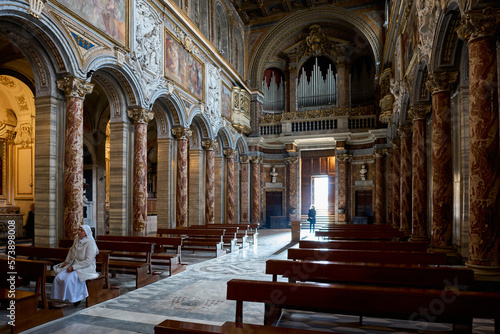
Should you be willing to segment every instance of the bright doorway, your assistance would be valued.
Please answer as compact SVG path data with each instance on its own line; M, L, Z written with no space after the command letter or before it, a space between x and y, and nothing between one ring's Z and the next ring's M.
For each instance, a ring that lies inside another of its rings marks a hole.
M312 176L312 189L313 187L312 195L312 199L311 203L314 205L318 216L324 216L328 215L328 207L329 203L328 202L329 196L328 192L329 186L329 180L328 176Z

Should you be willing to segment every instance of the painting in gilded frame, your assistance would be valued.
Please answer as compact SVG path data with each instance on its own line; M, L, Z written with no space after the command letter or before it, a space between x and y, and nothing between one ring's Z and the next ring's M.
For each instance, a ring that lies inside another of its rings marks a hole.
M221 115L227 119L227 120L232 121L231 90L224 84L222 84L221 105Z
M174 81L186 90L186 91L199 100L203 100L204 76L203 78L204 68L202 62L189 52L166 30L165 37L165 63L164 73L165 77Z
M127 38L128 16L129 0L88 0L84 1L64 0L57 0L58 3L73 13L77 14L82 19L103 32L116 42L128 48Z

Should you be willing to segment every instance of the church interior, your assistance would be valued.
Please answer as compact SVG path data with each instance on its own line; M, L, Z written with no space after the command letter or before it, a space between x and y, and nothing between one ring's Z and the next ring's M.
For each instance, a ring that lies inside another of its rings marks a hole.
M470 274L470 288L457 293L459 302L444 302L432 316L452 325L434 330L451 332L500 333L500 82L500 5L494 0L91 0L0 0L0 244L6 253L24 244L42 248L59 248L64 240L74 239L81 223L91 226L95 238L177 236L175 230L205 230L203 237L192 232L183 243L209 239L207 231L236 228L234 242L228 236L211 234L210 240L222 238L208 258L189 253L173 260L168 256L170 274L145 282L125 281L113 275L112 282L131 290L92 307L78 306L74 323L65 316L58 327L39 328L32 333L61 333L90 330L94 321L99 322L95 333L182 333L271 333L290 324L298 332L385 333L402 329L375 322L369 327L316 326L325 319L315 321L313 311L333 309L357 316L370 315L386 320L404 309L355 313L323 302L319 289L311 307L307 289L302 294L302 314L287 314L274 304L266 303L266 310L237 302L222 310L229 298L259 298L243 295L245 279L271 281L264 258L275 261L291 260L291 248L333 248L339 254L340 240L361 243L379 233L394 241L365 242L366 251L376 252L375 243L404 243L415 252L444 261L429 264L428 277L437 265L458 268ZM151 297L169 295L170 309L160 298L144 307L154 314L156 307L174 312L127 324L142 307L140 294ZM218 295L202 306L195 303L196 292L212 289L200 276L215 277ZM301 277L278 278L274 290L302 289ZM366 298L388 287L365 276ZM184 307L204 311L193 318L200 327L188 328ZM376 269L366 252L361 260L343 260L364 263L363 270ZM350 279L338 280L347 285L343 290L324 292L340 298L350 287ZM178 332L153 327L168 318ZM243 322L263 327L238 328L238 311L244 311ZM317 251L307 259L324 260L328 257ZM281 314L281 326L272 321L272 312ZM115 311L99 321L99 312ZM476 323L483 313L490 322ZM308 221L313 207L315 227ZM356 311L365 302L361 300L352 306ZM409 332L427 332L410 326ZM179 295L172 293L177 280ZM413 299L407 295L398 295L398 299ZM400 254L385 255L395 260Z

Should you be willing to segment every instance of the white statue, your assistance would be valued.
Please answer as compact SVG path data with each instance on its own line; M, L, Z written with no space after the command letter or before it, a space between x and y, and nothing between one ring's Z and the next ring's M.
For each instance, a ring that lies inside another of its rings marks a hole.
M367 170L365 165L363 164L361 167L360 173L361 177L361 180L364 181L366 180L366 176Z
M276 171L275 167L272 167L272 172L271 170L270 174L272 178L272 183L276 183L276 181L278 173Z

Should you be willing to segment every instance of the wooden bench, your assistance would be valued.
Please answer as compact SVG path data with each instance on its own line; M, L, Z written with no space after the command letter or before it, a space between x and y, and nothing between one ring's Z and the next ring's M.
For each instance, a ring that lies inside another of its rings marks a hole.
M225 247L229 247L229 251L232 253L240 249L241 246L243 248L248 246L246 230L239 233L240 237L238 238L239 227L232 227L228 226L226 227L222 227L206 225L194 225L189 227L189 229L198 229L203 230L205 229L210 231L215 229L216 230L224 230L224 234L222 239Z
M151 261L153 265L167 265L169 268L169 275L171 276L185 270L187 265L182 264L181 255L181 249L183 238L177 237L161 237L139 236L127 236L105 235L100 235L96 238L100 241L118 241L141 242L151 242L155 243L154 253L151 256ZM168 253L169 248L175 251L172 253Z
M323 332L291 328L280 327L251 324L247 324L231 322L225 322L222 326L198 323L173 320L168 319L155 326L155 334L167 334L194 333L215 334L213 333L228 334L249 334L253 333L272 334L276 333L297 334L314 334L325 333Z
M367 240L386 240L401 239L405 237L404 232L397 230L376 230L378 229L370 230L362 230L340 229L336 229L334 230L330 230L316 231L315 234L316 237L321 237L327 239L344 239Z
M97 278L86 281L87 288L89 295L86 300L86 306L89 307L102 302L119 296L119 289L111 287L109 280L109 258L111 252L104 250L100 250L96 257L96 264L101 272ZM18 245L16 248L16 255L21 256L47 260L53 265L64 262L70 248L41 247L37 246L28 246ZM52 270L47 272L47 281L52 282L56 275Z
M235 224L210 224L207 226L222 227L228 226L233 227L239 227L239 231L246 231L247 239L250 245L251 244L256 245L257 243L258 232L259 224L257 223L237 223Z
M277 281L277 276L283 276L291 282L306 281L312 282L358 284L393 286L398 286L430 288L457 288L461 290L469 289L474 283L474 272L469 268L422 266L415 266L391 264L346 263L342 262L278 260L266 260L266 274L273 274L273 281Z
M112 252L110 257L109 268L112 272L118 272L132 274L136 275L136 289L159 280L159 273L152 272L151 255L154 251L155 243L143 242L111 241L104 241L96 240L97 247L101 250L107 250ZM73 240L69 239L62 239L59 246L63 247L72 245Z
M223 238L225 231L223 230L192 229L186 228L184 229L157 229L157 235L161 236L165 235L182 237L184 239L181 248L182 251L187 250L194 251L214 251L217 258L225 254Z
M9 312L6 318L7 324L10 328L11 333L18 333L56 319L63 317L63 309L49 309L44 288L46 280L46 267L51 264L46 261L16 259L12 263L12 258L0 258L0 301L2 308ZM26 291L17 289L16 281L36 281L35 291ZM38 301L41 297L41 302Z
M425 252L429 247L429 243L417 243L401 241L364 240L334 240L330 241L316 240L299 240L299 248L315 248L336 249L359 250L369 250L392 251L412 251Z
M372 263L386 263L407 264L411 265L415 264L426 265L447 265L447 258L446 254L442 253L414 252L392 251L349 250L335 249L292 248L288 250L288 259L298 260L315 261L355 262Z
M495 333L500 333L500 293L432 289L362 286L338 284L269 282L250 280L231 279L227 284L227 300L236 300L236 312L235 323L243 323L243 302L257 302L266 303L264 325L275 324L281 315L282 309L291 309L386 318L407 319L414 321L440 322L453 324L453 333L459 332L472 333L472 324L473 318L495 319Z

